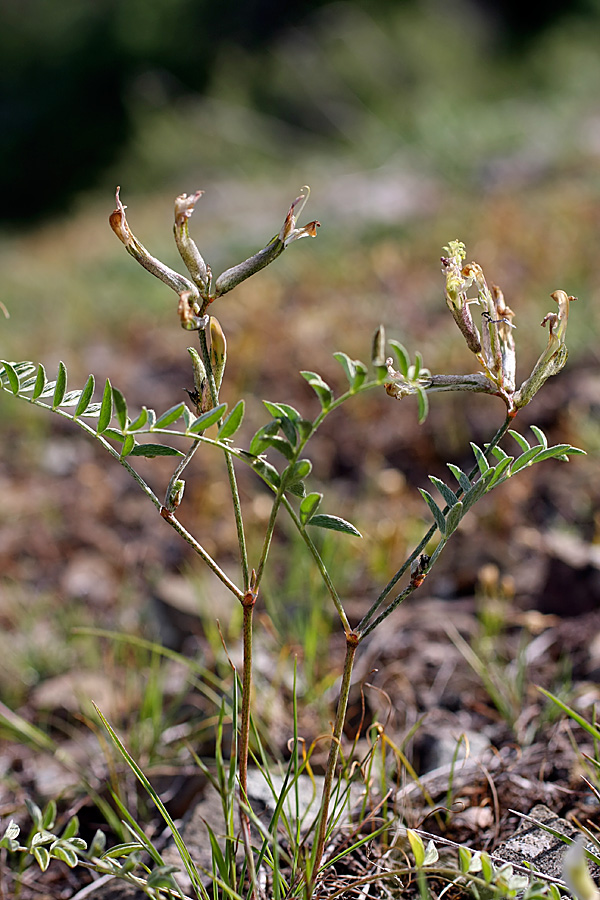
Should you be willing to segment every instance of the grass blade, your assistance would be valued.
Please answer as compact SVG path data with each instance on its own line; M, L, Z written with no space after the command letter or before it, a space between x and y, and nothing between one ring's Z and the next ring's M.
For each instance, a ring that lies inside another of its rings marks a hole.
M182 837L174 822L163 803L143 772L131 756L118 736L98 707L94 704L97 714L114 744L135 776L153 801L170 831L197 896L203 900L210 900L209 895L202 883L196 866Z

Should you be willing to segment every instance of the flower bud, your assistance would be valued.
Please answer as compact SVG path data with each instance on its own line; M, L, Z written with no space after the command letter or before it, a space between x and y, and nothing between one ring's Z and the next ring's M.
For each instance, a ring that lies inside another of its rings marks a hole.
M194 381L194 390L187 392L199 415L212 409L214 405L212 399L209 380L207 376L205 365L200 355L195 348L189 347L187 349L192 360Z
M451 241L445 249L449 255L441 258L442 271L446 279L446 302L471 351L477 355L481 350L481 341L479 333L472 319L467 296L467 291L475 279L474 264L469 267L462 268L462 263L466 256L465 245L459 241Z
M222 382L227 356L227 344L225 336L220 324L214 316L211 316L209 321L211 346L210 353L210 358L213 369L213 374L217 391L218 392Z
M376 331L373 338L371 358L373 365L377 367L386 365L386 354L385 356L386 342L385 329L383 325L380 325Z
M168 511L169 513L173 513L179 506L182 500L185 488L185 481L181 479L177 479L169 487L164 506Z

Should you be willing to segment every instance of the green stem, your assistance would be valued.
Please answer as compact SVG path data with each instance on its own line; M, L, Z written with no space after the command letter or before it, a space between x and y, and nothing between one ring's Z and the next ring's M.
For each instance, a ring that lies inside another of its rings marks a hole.
M409 596L422 584L424 579L435 564L444 547L448 541L448 538L442 538L431 556L427 565L420 573L420 578L411 581L409 585L388 604L383 611L362 630L357 629L359 635L359 642L361 642L374 630Z
M240 794L240 820L244 841L245 850L249 872L253 874L254 866L250 836L250 821L244 806L248 806L247 785L251 705L252 671L252 641L253 613L257 597L256 591L247 590L242 599L243 613L243 658L242 681L242 697L238 757L239 790ZM255 897L254 879L251 891L251 897Z
M246 592L249 588L250 578L247 549L240 498L233 461L230 453L224 451L233 506L244 589ZM209 383L213 407L217 406L219 401L218 390L216 384L206 336L206 331L202 328L199 333L200 346Z
M252 681L252 634L253 612L257 597L252 591L247 591L242 598L243 614L243 658L241 715L239 745L239 779L242 802L247 803L247 781L250 727L250 704Z
M367 633L373 630L373 623L369 625L374 615L381 606L399 580L423 551L438 527L434 524L430 528L421 541L388 583L358 625L356 631L363 637ZM509 429L514 417L508 415L488 445L485 452L486 459L490 457L491 453ZM471 482L480 470L476 463L467 477ZM464 493L460 487L455 493L459 499ZM444 515L450 510L448 505L443 510ZM393 602L396 607L400 601L396 598ZM376 621L378 625L383 620L381 616Z
M241 601L244 596L244 592L239 589L228 577L215 561L202 546L185 528L174 515L168 511L165 507L161 507L161 515L174 529L179 535L185 539L211 570L231 592Z
M328 590L347 636L351 630L349 622L338 593L326 567L314 543L301 522L287 497L283 496L282 502L308 548L312 556L324 582Z
M365 382L358 390L348 390L334 401L316 417L309 432L299 442L294 454L289 462L290 466L297 462L305 446L314 435L328 414L337 408L354 394L379 386L379 381ZM277 490L266 531L259 564L256 570L256 587L260 583L268 555L277 517L282 501L294 519L291 506L284 500L285 483L282 483ZM336 608L342 619L347 634L350 629L338 595L332 594ZM322 560L318 568L324 578L326 571ZM328 575L326 581L329 591L333 587ZM300 530L305 540L308 540L300 524ZM311 550L316 560L314 544Z
M277 490L273 503L263 542L263 545L259 562L256 571L254 582L255 588L259 586L264 570L271 544L277 517L283 498L283 488L281 485Z
M200 445L200 442L194 441L187 451L185 455L181 460L174 471L168 485L165 497L166 497L165 504L172 495L175 483L183 472L193 457Z
M19 394L17 398L36 406L45 409L58 415L76 424L91 436L95 438L129 473L159 511L162 506L160 499L156 496L148 484L131 465L126 458L121 456L119 452L100 434L87 423L80 418L72 415L61 409L52 407L51 405L43 403L38 400Z
M353 631L346 635L346 651L343 674L340 689L332 738L325 775L317 826L318 830L315 844L313 848L310 881L307 893L311 896L323 856L327 834L329 807L345 719L347 710L354 660L359 641L358 635Z
M248 591L250 584L250 578L247 548L242 513L241 504L232 454L225 452L225 456L235 519L240 559L244 589Z

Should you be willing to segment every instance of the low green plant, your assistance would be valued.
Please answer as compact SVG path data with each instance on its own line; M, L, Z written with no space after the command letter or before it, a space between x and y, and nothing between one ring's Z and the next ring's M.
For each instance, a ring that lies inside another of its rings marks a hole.
M44 367L30 362L1 362L1 388L8 394L56 414L83 429L125 468L167 523L182 537L242 606L243 661L229 698L221 702L217 730L217 751L213 768L199 762L222 796L225 825L224 843L214 831L209 833L213 854L213 894L257 897L260 892L258 870L265 865L271 872L274 896L312 896L330 861L324 861L325 848L344 807L336 781L354 662L359 646L423 583L460 522L477 501L525 468L549 459L568 460L569 456L583 452L564 442L550 447L541 429L531 425L532 442L510 427L519 411L567 360L565 339L570 298L562 289L551 294L559 310L544 317L549 329L548 343L529 376L517 389L512 313L498 288L489 288L479 264L467 262L463 243L450 241L442 260L447 305L478 364L478 372L462 375L432 375L417 352L413 361L400 341L390 340L393 356L388 357L384 328L380 327L373 338L370 366L339 351L334 354L348 385L339 395L316 371L300 373L317 397L321 408L312 419L284 401L263 400L268 419L242 448L237 442L244 415L244 398L230 405L220 401L220 391L227 360L227 341L219 321L208 312L221 297L274 260L295 240L316 235L318 221L299 228L295 223L308 197L307 188L291 205L280 232L259 252L215 277L188 231L189 220L202 192L175 199L175 242L189 275L183 276L153 257L131 232L118 191L110 225L131 256L178 295L177 315L183 329L198 336L200 346L188 348L191 364L190 404L180 401L158 415L149 405L131 414L124 394L107 379L97 401L93 374L81 390L67 390L67 367L61 362L55 379L49 381ZM354 540L361 537L357 526L328 510L323 494L308 487L312 466L306 448L325 420L351 399L372 390L385 390L391 398L416 397L420 422L426 418L430 393L452 391L478 392L500 397L506 405L506 419L486 445L471 444L475 463L469 473L450 463L451 482L429 476L439 499L426 489L420 490L433 523L408 558L396 569L357 625L351 626L345 605L317 543L314 529L325 529ZM254 757L268 776L269 762L252 719L253 615L271 556L273 533L281 512L287 514L333 604L345 636L346 649L339 694L317 814L307 835L300 836L299 817L287 827L292 849L284 851L292 876L283 873L277 827L286 793L296 790L299 775L310 770L310 752L303 753L295 713L290 762L273 822L266 829L253 812L248 793L248 766ZM223 454L237 536L240 576L235 580L177 517L185 492L185 470L201 447ZM115 796L118 808L135 841L107 851L95 846L85 856L71 826L58 838L44 824L40 846L73 862L82 857L99 870L130 878L143 850L152 860L142 884L149 895L176 891L170 871ZM248 466L271 494L271 510L254 559L250 558L237 478L238 466ZM103 714L97 711L112 743L158 808L172 833L196 897L210 897L188 848L150 782ZM161 457L177 459L163 499L135 467L137 458ZM222 747L225 721L233 723L229 762ZM499 446L507 432L514 442L508 452ZM16 850L14 830L9 826L9 849ZM418 851L417 870L428 861ZM190 442L186 451L179 450L181 438ZM472 310L478 310L482 321L475 323Z

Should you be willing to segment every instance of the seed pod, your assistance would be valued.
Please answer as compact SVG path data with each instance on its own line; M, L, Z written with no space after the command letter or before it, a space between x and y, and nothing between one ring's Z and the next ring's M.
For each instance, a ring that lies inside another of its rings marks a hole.
M386 363L385 348L386 341L384 325L380 325L375 333L373 338L371 359L374 366L384 366Z

